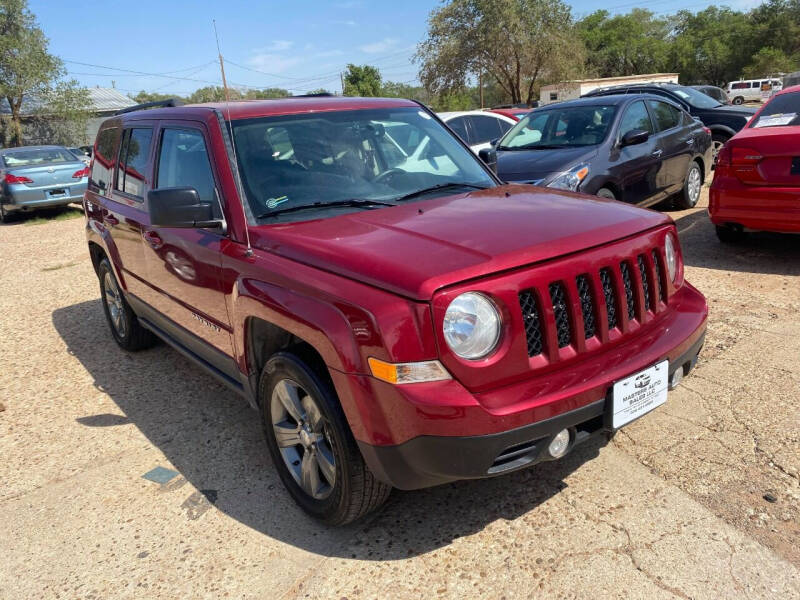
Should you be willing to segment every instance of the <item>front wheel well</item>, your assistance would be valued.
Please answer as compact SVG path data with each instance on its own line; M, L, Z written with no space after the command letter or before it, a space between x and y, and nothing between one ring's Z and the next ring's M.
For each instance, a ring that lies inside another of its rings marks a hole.
M610 181L606 181L606 182L599 186L598 189L605 188L611 191L614 195L617 200L622 200L622 194L620 188L614 183Z
M102 247L98 244L94 242L88 242L90 256L96 274L99 268L100 263L106 256L105 252Z
M252 376L257 379L269 359L278 352L285 351L290 352L302 360L320 377L333 388L333 384L326 363L314 346L292 333L274 324L259 318L251 317L246 321L246 352L248 369Z

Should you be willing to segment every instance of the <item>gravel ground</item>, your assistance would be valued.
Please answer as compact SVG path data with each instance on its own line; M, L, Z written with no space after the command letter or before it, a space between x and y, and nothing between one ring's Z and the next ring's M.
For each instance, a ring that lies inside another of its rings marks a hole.
M369 520L336 531L322 528L299 512L284 493L265 450L256 416L247 405L164 345L138 354L125 354L113 344L100 308L98 286L86 252L81 218L27 226L22 221L0 227L3 274L0 280L0 424L0 598L166 598L189 597L301 598L538 597L579 598L800 598L800 414L797 401L800 387L800 238L759 234L739 248L719 245L705 214L706 194L699 209L671 213L678 223L688 279L707 295L711 310L707 340L699 366L660 409L623 430L610 445L584 447L564 459L494 480L458 483L416 492L395 492L386 506ZM178 473L161 486L141 477L158 466Z

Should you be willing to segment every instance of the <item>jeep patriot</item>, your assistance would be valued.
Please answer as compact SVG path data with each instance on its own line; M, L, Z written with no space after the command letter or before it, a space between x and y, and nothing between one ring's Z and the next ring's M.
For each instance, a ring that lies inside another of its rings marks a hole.
M610 200L524 185L504 185L491 170L491 150L480 161L427 107L409 100L324 97L294 98L134 110L106 120L98 132L84 204L89 251L99 279L102 303L114 340L126 351L142 350L161 338L247 399L259 413L271 457L288 492L305 511L329 524L345 524L380 506L392 488L416 489L461 479L490 477L561 457L592 436L606 436L666 401L668 392L693 368L704 339L707 308L704 297L686 281L675 225L668 216Z

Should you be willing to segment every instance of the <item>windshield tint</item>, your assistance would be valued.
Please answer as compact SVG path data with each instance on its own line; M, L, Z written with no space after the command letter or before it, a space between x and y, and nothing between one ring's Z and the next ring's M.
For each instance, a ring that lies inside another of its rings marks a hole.
M49 149L21 150L7 151L1 155L7 167L33 166L40 164L63 163L69 163L76 162L77 157L65 149L57 148Z
M794 92L776 96L768 103L750 125L753 128L781 126L796 126L800 125L800 92Z
M483 187L496 185L476 157L425 111L410 107L406 108L360 110L264 117L233 122L233 128L240 171L247 198L255 216L268 216L270 212L305 205L318 204L320 211L336 203L337 208L329 207L327 216L341 213L342 209L359 211L359 205L341 203L346 200L392 201L426 188L453 183L463 183ZM288 211L285 218L291 220L319 218L313 211L295 212Z
M587 146L599 144L606 138L616 110L615 106L597 105L599 106L577 106L556 108L531 112L512 128L500 142L499 149L520 149L553 148Z
M713 108L721 105L719 101L693 88L682 86L668 88L684 101L690 105L697 108Z

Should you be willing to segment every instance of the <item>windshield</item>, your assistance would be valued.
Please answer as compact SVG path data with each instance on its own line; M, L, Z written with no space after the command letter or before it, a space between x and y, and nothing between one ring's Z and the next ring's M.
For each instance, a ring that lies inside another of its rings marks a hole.
M712 108L721 106L720 102L713 98L693 88L683 86L669 87L669 89L688 104L696 108Z
M414 197L415 192L438 186L430 193L454 193L452 183L491 188L496 183L476 157L425 111L415 107L404 108L359 110L285 115L234 121L233 128L239 167L246 196L255 216L265 218L281 210L281 219L292 220L320 218L319 211L327 211L324 216L333 216L345 210L362 210L381 206L376 204L349 202L355 200L391 203L395 201L429 197L425 193ZM316 210L298 211L286 210L309 205Z
M77 158L65 149L57 148L52 148L48 149L21 150L6 151L1 155L7 167L17 167L56 163L71 163L76 162Z
M546 148L562 148L586 146L599 144L606 138L616 110L616 106L592 105L590 106L576 106L556 108L531 112L514 126L500 142L499 149L504 150Z
M800 92L793 92L775 96L762 110L749 126L752 128L756 128L780 126L796 126L800 125Z

